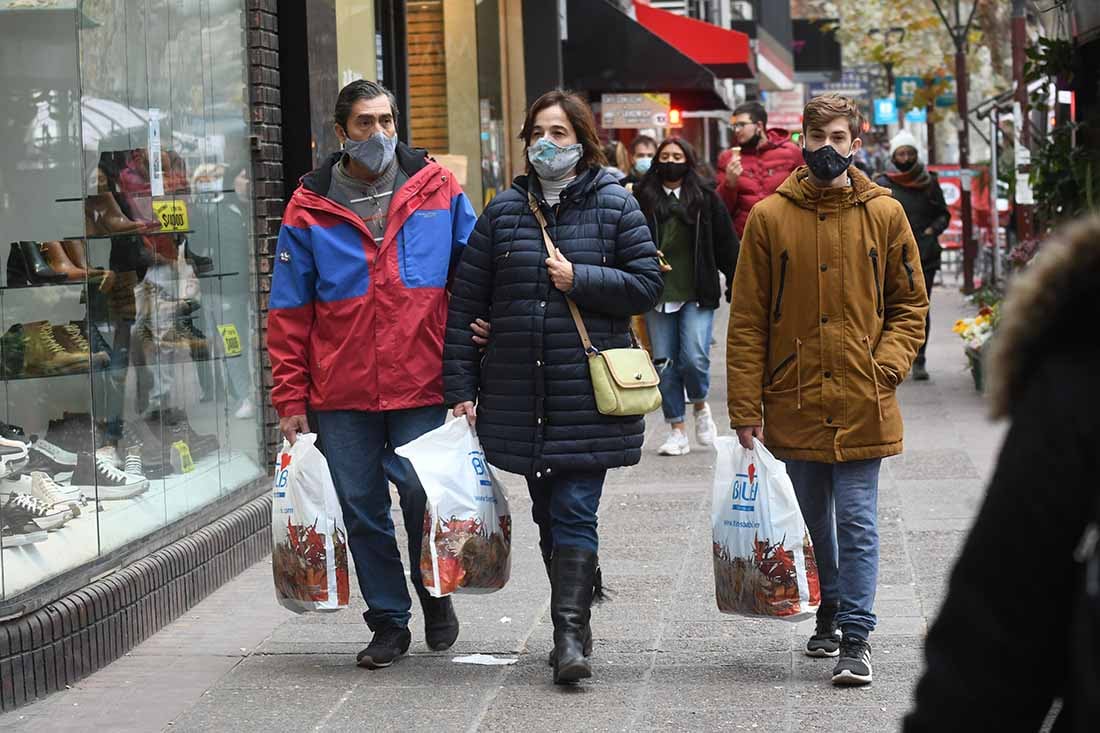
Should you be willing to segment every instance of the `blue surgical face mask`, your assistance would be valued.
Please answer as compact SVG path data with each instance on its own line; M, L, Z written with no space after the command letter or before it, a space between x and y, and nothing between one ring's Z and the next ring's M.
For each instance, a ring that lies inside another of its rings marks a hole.
M653 157L644 157L636 160L634 166L636 171L641 174L646 174L650 169L653 161Z
M542 138L528 147L527 156L537 175L542 179L555 181L566 178L574 172L583 152L583 147L579 142L563 148L547 138Z
M373 175L378 175L387 169L394 159L397 143L397 135L389 136L380 130L365 140L354 140L346 138L343 145L344 152L357 162L363 166Z

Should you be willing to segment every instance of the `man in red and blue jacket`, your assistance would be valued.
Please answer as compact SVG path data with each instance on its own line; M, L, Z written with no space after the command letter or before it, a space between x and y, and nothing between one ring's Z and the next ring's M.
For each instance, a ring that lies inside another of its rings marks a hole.
M410 575L424 611L427 643L435 651L451 647L460 629L449 598L434 599L424 590L419 567L426 494L409 462L395 455L393 450L444 423L442 358L448 303L447 283L475 223L475 213L453 174L417 150L397 141L396 104L392 94L374 82L361 80L344 87L337 101L333 122L343 148L302 179L285 211L276 251L269 305L267 344L272 364L272 400L284 435L292 444L299 433L308 432L307 407L314 417L342 508L361 590L368 608L363 616L375 636L358 657L359 665L371 668L386 667L408 650L411 602L390 514L389 481L397 486L409 541Z

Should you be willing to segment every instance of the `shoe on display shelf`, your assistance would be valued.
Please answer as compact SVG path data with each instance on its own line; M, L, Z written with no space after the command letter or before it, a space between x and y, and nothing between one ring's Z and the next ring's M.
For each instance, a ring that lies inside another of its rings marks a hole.
M124 424L121 444L126 446L126 452L128 456L136 452L140 457L142 464L142 470L141 474L150 479L162 479L171 473L170 457L161 438L162 433L159 428L154 431L150 430L144 420L138 420L128 421Z
M49 441L39 438L31 445L28 463L19 471L22 473L43 472L57 481L67 481L71 476L77 462L77 455L66 450Z
M34 472L30 474L31 480L31 494L53 507L62 506L67 506L74 518L80 516L83 508L87 506L88 501L85 495L77 489L70 486L66 487L61 485L42 472Z
M133 476L145 476L142 456L139 448L134 449L130 449L127 453L123 467L124 472Z
M43 542L48 539L47 531L39 529L33 522L23 525L9 524L6 520L0 523L0 547L5 549Z
M148 487L148 480L142 476L133 476L117 468L105 459L96 457L91 452L81 452L78 456L78 463L70 483L71 488L83 492L87 497L102 501L124 500L135 497L145 492Z
M29 445L32 441L26 435L22 428L18 426L0 422L0 445L8 445L12 447L19 447L22 445Z
M26 342L24 357L24 375L29 376L52 376L66 374L77 374L87 371L90 358L89 353L75 353L67 351L56 341L51 324L45 320L37 322L22 324Z
M7 287L19 287L64 282L65 274L57 272L50 267L46 260L44 251L38 242L28 241L12 242L7 265Z
M122 463L117 448L113 445L106 445L96 450L95 454L97 460L101 459L105 460L115 467L118 468L122 468Z
M25 445L21 448L18 448L6 445L0 445L0 475L5 476L18 472L24 469L28 462L29 453Z
M53 325L52 329L55 340L69 353L80 354L84 359L89 359L93 368L103 368L110 364L110 354L105 351L92 352L90 345L78 327L70 323L63 325Z
M32 524L36 526L41 530L49 531L61 528L74 515L68 506L51 506L31 494L19 493L10 493L0 510L2 521L10 526L25 526Z

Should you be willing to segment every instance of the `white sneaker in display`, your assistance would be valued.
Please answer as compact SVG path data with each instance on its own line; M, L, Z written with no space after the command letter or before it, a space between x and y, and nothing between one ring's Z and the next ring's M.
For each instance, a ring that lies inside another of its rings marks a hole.
M688 454L690 450L689 442L685 432L679 429L672 429L669 434L666 440L658 450L658 455L669 456L680 456Z
M87 500L79 490L63 487L43 472L35 471L30 473L30 494L43 502L51 508L68 508L74 518L80 516L82 507L87 505Z
M250 419L254 417L256 412L254 402L250 399L245 399L240 404L235 414L236 419Z
M117 451L115 447L111 445L106 445L96 450L95 455L98 461L100 459L107 461L116 468L120 468L120 459Z
M695 422L696 438L698 443L703 446L713 446L717 436L717 427L713 419L709 405L705 405L703 409L695 411Z

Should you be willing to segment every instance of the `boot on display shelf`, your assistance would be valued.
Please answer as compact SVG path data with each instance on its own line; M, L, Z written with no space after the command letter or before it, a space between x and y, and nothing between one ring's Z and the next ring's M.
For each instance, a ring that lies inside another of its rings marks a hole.
M25 344L24 371L27 376L48 376L80 373L87 370L90 358L89 352L75 353L65 350L54 337L52 326L46 321L24 324Z
M42 248L47 262L53 270L64 275L66 280L70 282L79 282L84 280L87 275L87 271L76 266L70 259L61 241L47 241L42 243Z
M131 233L150 230L149 225L131 219L124 215L112 193L100 193L86 197L85 204L86 236L107 236Z
M84 341L84 343L88 344L92 354L102 353L106 354L109 362L113 353L113 349L107 342L97 326L88 324L87 320L81 320L77 321L70 321L68 328L75 328L77 332Z
M210 272L214 269L214 262L211 257L200 255L192 251L189 242L185 243L184 253L185 259L191 263L196 275L203 274Z
M91 352L89 343L81 332L79 326L71 324L51 326L55 340L69 353L82 355L84 359L90 359L92 368L101 368L109 365L111 358L110 354L105 351Z
M0 377L6 380L19 378L23 376L26 344L22 324L14 324L0 339Z
M42 247L39 242L27 241L20 241L11 243L7 267L7 287L21 287L62 282L66 279L65 273L60 273L51 268L47 262Z

